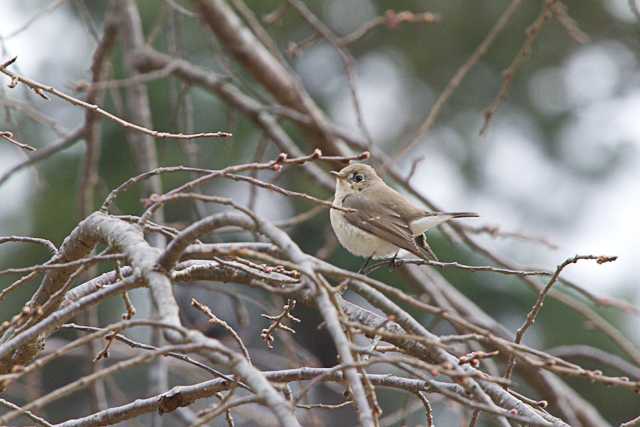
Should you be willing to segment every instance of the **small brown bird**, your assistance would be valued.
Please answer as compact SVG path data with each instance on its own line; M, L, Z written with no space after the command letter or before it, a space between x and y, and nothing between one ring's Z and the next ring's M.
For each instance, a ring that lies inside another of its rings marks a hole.
M426 240L425 232L438 225L455 218L478 217L477 213L465 212L430 212L419 208L389 186L380 178L372 167L361 163L354 163L337 172L331 171L337 177L334 205L353 210L348 212L336 209L330 209L331 224L341 245L354 255L370 258L380 258L396 254L400 249L404 249L421 258L438 260Z

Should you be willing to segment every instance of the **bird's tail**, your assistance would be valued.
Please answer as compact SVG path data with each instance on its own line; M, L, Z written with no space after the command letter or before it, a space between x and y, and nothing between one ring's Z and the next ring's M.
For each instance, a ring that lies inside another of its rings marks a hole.
M435 212L434 215L451 216L453 220L453 218L464 218L479 217L479 214L472 212L452 212L448 213L440 212Z
M417 255L430 260L439 261L439 260L428 243L426 237L426 232L430 229L449 220L459 218L464 218L479 217L478 213L468 212L430 212L424 217L409 225L411 226L413 232L417 232L414 238L417 247L420 253L415 255Z
M478 217L478 214L469 212L454 212L450 213L444 212L425 212L425 215L413 221L409 225L410 229L414 236L418 236L439 225L453 219L471 217Z

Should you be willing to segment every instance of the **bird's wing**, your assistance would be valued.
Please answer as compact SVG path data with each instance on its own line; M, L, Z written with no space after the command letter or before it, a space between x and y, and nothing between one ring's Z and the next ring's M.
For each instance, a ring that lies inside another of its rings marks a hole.
M430 229L455 217L451 214L447 213L431 213L417 207L402 195L390 187L383 185L375 185L365 191L370 199L375 199L377 207L387 213L398 226L407 227L412 239L421 235Z
M420 235L437 226L452 219L458 218L477 217L480 215L470 212L424 212L423 215L409 222L410 228L414 235Z
M366 198L360 193L353 193L346 196L342 202L342 207L355 210L350 212L342 212L346 220L352 225L419 256L423 255L419 247L417 246L409 224L393 209L388 204L378 203L375 194L368 193Z

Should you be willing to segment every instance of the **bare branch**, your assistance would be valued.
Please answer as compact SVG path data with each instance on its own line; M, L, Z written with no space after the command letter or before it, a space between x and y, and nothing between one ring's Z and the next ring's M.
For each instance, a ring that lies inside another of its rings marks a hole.
M286 304L283 307L281 312L276 315L270 315L262 314L263 317L272 321L268 327L262 330L260 336L269 349L273 349L273 342L275 339L272 334L278 329L294 334L295 334L295 330L283 323L286 319L299 324L302 321L291 314L291 313L295 307L296 301L294 300L288 300Z
M497 37L507 25L517 10L522 0L512 0L510 4L501 15L496 23L475 50L469 58L456 72L431 108L428 115L419 127L413 139L408 145L404 147L393 157L392 162L402 157L417 144L422 141L427 133L434 125L443 107L463 80L472 67L479 61L489 49ZM391 165L391 163L385 163L385 169Z
M30 151L36 151L36 148L27 144L22 143L16 140L14 137L13 133L8 131L0 131L0 138L1 138L18 147L25 150Z
M38 238L23 236L0 236L0 244L8 242L26 242L39 244L46 247L51 253L55 255L58 249L52 242L46 239Z
M251 363L251 358L248 350L244 343L238 334L228 323L223 320L219 318L212 312L210 308L196 300L195 298L192 298L191 305L197 309L205 314L209 319L209 323L213 325L219 325L229 332L234 339L240 347L245 358Z
M480 135L485 134L496 111L506 98L514 77L516 73L525 60L530 54L534 43L542 28L546 22L551 16L553 6L560 0L545 0L540 14L537 18L526 30L526 38L524 43L514 59L507 69L503 73L503 80L498 94L490 106L484 111L484 123L480 131Z
M40 425L47 427L52 427L52 424L45 420L45 419L34 414L32 412L21 407L2 398L0 398L0 404L12 409L16 412L20 414L24 415L33 421Z
M158 139L184 139L207 138L226 138L232 135L228 132L209 132L193 134L175 134L167 132L156 131L124 120L94 104L87 102L66 94L51 86L45 85L33 80L10 71L6 68L18 59L15 57L0 66L0 72L11 78L11 82L10 87L14 87L19 83L23 83L42 98L48 101L47 93L60 98L72 104L92 111L116 123L125 128L134 130Z
M517 330L514 342L520 343L528 328L532 326L543 305L545 297L557 280L562 270L568 265L576 263L580 260L594 260L599 264L601 264L615 261L618 257L587 255L577 255L566 260L557 267L555 272L545 287L540 292L534 305L527 315L525 323ZM510 378L515 364L515 360L511 359L507 368L505 375L506 378Z

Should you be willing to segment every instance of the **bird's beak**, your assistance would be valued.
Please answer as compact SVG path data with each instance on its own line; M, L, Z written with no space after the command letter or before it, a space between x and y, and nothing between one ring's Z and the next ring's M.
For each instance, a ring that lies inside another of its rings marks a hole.
M336 171L332 171L334 170L330 171L331 174L335 176L339 179L342 179L343 178L341 174L339 173L341 172Z

